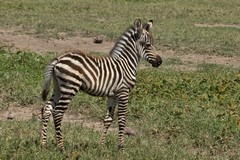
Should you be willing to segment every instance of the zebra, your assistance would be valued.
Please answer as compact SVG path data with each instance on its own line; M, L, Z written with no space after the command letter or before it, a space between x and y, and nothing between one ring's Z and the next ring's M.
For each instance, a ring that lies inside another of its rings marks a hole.
M42 100L46 102L50 89L51 80L54 83L52 96L42 108L42 114L41 145L46 148L47 138L47 125L50 117L52 114L55 127L57 145L60 150L64 151L63 138L61 128L62 119L65 112L68 107L68 105L77 92L81 90L93 96L104 96L108 98L107 109L107 113L103 121L103 130L100 139L100 143L103 144L108 130L113 120L115 107L118 106L118 123L119 127L118 140L118 147L120 150L124 150L124 130L126 123L125 115L129 97L129 94L136 82L136 69L141 57L142 57L154 67L160 67L162 60L153 45L153 39L150 30L153 25L153 21L151 20L144 24L143 25L140 19L136 19L133 25L126 30L118 40L110 52L110 54L104 57L96 57L87 55L80 51L75 51L69 52L57 57L47 65L44 75L44 83L42 93Z

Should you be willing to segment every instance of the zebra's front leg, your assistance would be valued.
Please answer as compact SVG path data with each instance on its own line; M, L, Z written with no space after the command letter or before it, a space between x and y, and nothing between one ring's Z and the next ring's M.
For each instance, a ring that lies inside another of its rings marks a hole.
M118 144L118 148L123 151L124 151L124 131L126 124L126 108L128 104L128 92L126 92L121 94L120 94L118 98L118 119L119 131L119 135L118 139L119 143Z
M42 121L41 136L41 143L42 147L46 147L47 139L47 128L48 122L50 118L52 112L53 106L52 106L54 102L50 100L51 101L48 101L44 107L42 109Z
M104 125L104 126L100 140L100 144L103 144L105 141L106 135L109 128L112 123L115 109L116 105L116 99L114 97L110 97L109 96L108 101L107 113L103 121Z

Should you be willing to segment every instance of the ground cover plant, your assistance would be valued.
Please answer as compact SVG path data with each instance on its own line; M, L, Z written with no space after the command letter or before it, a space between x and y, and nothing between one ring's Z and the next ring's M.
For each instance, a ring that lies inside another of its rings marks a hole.
M182 70L177 69L184 64L179 58L166 58L159 69L154 69L142 61L137 76L137 84L131 93L127 116L128 126L136 131L136 136L126 136L126 150L124 154L119 153L116 146L117 131L110 132L105 146L99 146L100 131L93 127L87 127L80 121L64 121L63 126L63 131L66 150L63 154L57 149L54 134L53 123L49 124L48 134L49 138L48 148L44 150L40 148L40 122L38 116L33 114L31 119L25 120L9 120L5 117L0 117L0 159L131 159L240 159L239 145L240 141L240 110L239 106L240 96L240 75L239 68L214 64L202 63L196 64L197 68L193 70ZM68 37L75 36L88 36L105 35L107 41L115 40L135 18L154 19L154 25L153 32L156 45L160 51L164 52L170 50L177 53L218 55L233 56L239 56L240 51L239 18L240 1L236 0L217 0L195 1L183 0L161 1L155 0L149 1L127 0L118 2L105 0L49 1L18 0L6 1L0 1L0 29L12 28L16 34L26 34L45 39L57 38L63 40L62 33ZM58 53L40 54L34 51L27 52L20 50L12 51L10 47L0 43L0 115L11 107L20 108L33 108L39 111L43 104L40 98L43 79L43 72L46 65ZM68 111L69 115L82 115L87 116L86 121L101 122L105 114L106 102L105 98L92 97L80 92L71 103ZM116 119L112 127L117 127Z

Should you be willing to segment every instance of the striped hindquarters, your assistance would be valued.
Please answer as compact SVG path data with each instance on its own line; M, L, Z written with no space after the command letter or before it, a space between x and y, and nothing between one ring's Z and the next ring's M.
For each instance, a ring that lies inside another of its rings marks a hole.
M120 83L122 79L122 74L120 74L121 70L112 57L105 57L99 58L86 55L80 52L76 52L71 52L64 55L58 57L58 61L54 68L54 77L55 75L62 95L70 95L74 96L79 89L80 89L92 95L97 96L112 96Z

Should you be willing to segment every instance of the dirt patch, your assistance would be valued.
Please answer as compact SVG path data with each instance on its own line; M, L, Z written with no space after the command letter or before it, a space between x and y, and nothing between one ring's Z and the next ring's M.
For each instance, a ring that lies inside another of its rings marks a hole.
M19 121L26 120L37 119L40 123L41 119L41 111L39 108L39 107L32 106L24 107L19 106L16 104L11 104L8 108L8 110L0 110L0 121ZM64 116L63 118L63 122L79 123L80 124L84 126L84 127L91 128L97 131L101 131L103 127L101 122L97 122L93 121L90 120L90 117L85 116L81 114L71 114L67 111ZM110 131L115 131L118 129L116 128L111 128ZM50 121L53 121L52 117L51 116Z
M93 38L89 38L80 36L68 38L66 36L64 33L58 33L61 34L62 39L45 39L37 38L33 36L19 33L18 30L12 29L13 28L9 29L0 29L0 44L6 45L6 46L10 47L10 49L18 51L19 50L28 51L32 51L45 54L43 53L55 52L62 53L69 50L79 50L83 51L87 53L92 52L97 52L108 53L113 46L113 42L110 42L104 41L100 44L98 44L94 43L94 36Z
M10 48L11 50L16 51L20 50L27 51L31 51L40 53L45 54L51 52L63 53L69 50L80 50L86 53L94 52L98 52L108 54L114 45L114 42L109 42L103 39L103 43L99 44L94 43L94 37L83 37L79 35L75 37L66 37L66 33L59 33L62 38L60 39L43 39L34 37L34 36L23 34L21 34L17 29L12 28L8 29L0 29L0 44L4 45ZM240 67L240 62L239 64L240 57L230 57L207 55L185 54L180 54L170 50L162 52L159 51L161 56L163 60L169 58L177 58L183 63L179 65L170 65L169 67L179 70L196 70L197 64L201 63L205 63L225 65L236 67ZM211 25L203 24L194 24L199 27L203 26L207 27ZM218 26L224 26L223 24Z
M176 54L176 52L172 51L168 51L161 54L164 56L162 57L167 58L174 58L178 59L183 63L176 65L171 66L169 67L173 67L178 70L196 70L197 65L202 63L215 64L229 66L233 67L238 68L240 67L240 62L239 64L240 58L238 57L230 57L211 55L205 55L187 54Z
M236 25L232 24L233 25L227 24L221 24L223 23L215 24L208 24L204 23L206 24L201 24L195 23L194 26L197 27L204 27L213 28L218 27L231 28L235 28L240 29L240 25Z
M37 111L35 108L31 107L21 107L18 105L13 103L9 105L8 110L0 110L0 121L11 120L29 120L35 117L38 117L40 115L40 111Z
M40 123L41 121L41 109L40 111L39 107L33 106L23 107L19 106L16 104L11 104L8 108L8 110L0 110L0 121L25 121L33 119L37 119ZM93 130L101 132L103 128L103 124L102 121L93 121L91 118L81 114L73 114L69 113L69 109L65 114L63 118L63 122L76 123L80 124L84 127L93 129ZM136 131L133 129L129 127L125 127L125 134L129 136L134 136L136 135ZM119 128L111 126L108 131L111 132L117 132ZM53 119L51 115L50 119L50 123L53 123Z
M41 109L39 109L39 107L34 106L22 107L14 103L9 105L8 110L0 110L0 119L1 121L10 120L28 120L36 118L37 120L41 121ZM99 122L89 122L89 117L85 116L81 114L71 114L67 111L64 116L63 118L63 122L74 122L82 124L84 126L91 128L96 128L96 130L100 130L102 124ZM50 118L51 122L53 120L52 117Z

